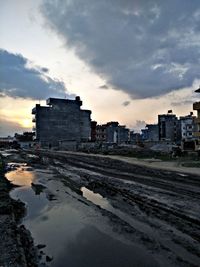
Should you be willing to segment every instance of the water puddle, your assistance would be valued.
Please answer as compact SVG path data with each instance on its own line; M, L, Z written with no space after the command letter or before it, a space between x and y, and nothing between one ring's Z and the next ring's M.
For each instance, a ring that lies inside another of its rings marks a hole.
M46 245L41 250L41 258L44 263L47 256L54 259L47 265L54 267L130 267L136 266L141 267L154 267L158 266L152 257L144 250L135 245L122 241L116 233L106 230L110 228L105 226L100 215L90 206L86 205L77 200L81 197L66 187L60 182L54 180L54 173L43 170L29 170L27 166L18 166L16 170L13 170L7 173L7 178L14 183L21 186L16 188L11 191L11 196L15 199L19 199L27 204L27 214L22 223L30 230L36 244L42 244ZM96 194L86 188L82 188L83 196L98 205L106 209L114 209L105 198L98 194ZM45 186L40 192L36 193L33 187L33 183ZM56 195L56 201L49 201L47 194L48 189L51 193Z
M111 210L112 208L112 207L109 203L107 199L103 197L98 193L94 193L94 192L85 187L82 187L81 190L83 194L83 198L84 197L88 200L92 202L96 205L98 205L102 208L107 210Z
M27 164L26 163L22 164L18 163L12 163L8 164L7 168L9 171L8 173L7 171L6 177L12 184L22 186L30 186L31 184L34 180L34 173L30 171L31 168L27 166Z
M102 208L114 214L124 221L128 223L129 225L133 227L139 231L145 232L147 234L151 236L151 235L155 237L156 235L155 231L153 231L151 227L144 223L135 219L134 218L134 217L121 211L120 209L113 207L107 199L103 197L98 193L95 193L91 190L85 187L82 187L81 190L83 194L83 198L84 197L96 205L98 205Z

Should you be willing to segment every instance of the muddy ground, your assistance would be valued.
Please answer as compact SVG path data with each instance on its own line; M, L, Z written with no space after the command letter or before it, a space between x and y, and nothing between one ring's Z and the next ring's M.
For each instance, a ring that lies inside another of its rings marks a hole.
M38 168L42 166L52 170L56 173L55 180L63 183L63 187L69 188L79 196L77 201L89 206L106 219L112 230L130 242L138 245L146 250L155 259L159 266L200 266L200 215L199 211L200 197L200 176L188 173L160 170L132 164L111 158L63 152L47 151L23 151L19 152L13 152L6 157L7 161L17 161L26 162L34 168ZM1 244L3 252L0 257L0 266L35 266L27 262L21 241L19 227L15 226L17 222L22 215L16 216L17 205L9 197L10 184L2 177L0 185L1 190L0 194L1 198L1 203L5 203L6 209L1 209L0 220L0 227L3 238ZM102 205L86 196L82 189L83 187L95 193L98 193L109 201L109 205ZM8 264L6 265L7 259L16 259L15 262L20 258L21 262L17 265ZM7 211L7 203L11 203L11 212ZM56 198L56 192L51 196ZM37 262L33 260L34 264L38 264ZM9 220L5 224L5 220ZM11 257L7 252L11 253ZM54 266L52 262L50 266Z
M6 168L1 168L0 173L0 267L33 267L37 266L37 251L35 246L34 248L33 240L29 231L22 225L18 226L26 212L25 205L20 201L14 200L9 196L9 192L15 187L5 177ZM18 157L20 161L20 157L16 156ZM6 160L3 161L6 163Z

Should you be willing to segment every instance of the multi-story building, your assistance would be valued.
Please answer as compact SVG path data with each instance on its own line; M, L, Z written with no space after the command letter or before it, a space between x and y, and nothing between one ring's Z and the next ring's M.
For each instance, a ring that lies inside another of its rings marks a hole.
M124 143L128 143L129 139L129 129L124 126L125 125L121 126L119 124L117 131L117 143L119 144Z
M130 143L133 144L139 144L142 140L143 142L142 135L139 133L135 133L134 131L130 131Z
M149 141L158 141L159 139L158 128L158 124L147 124L146 126L148 130L148 135Z
M195 120L195 128L193 134L196 140L196 149L199 150L200 150L200 100L199 102L195 102L193 105L193 110L196 110L197 112L197 118ZM196 93L200 93L200 88L195 91Z
M191 111L190 115L185 116L181 116L180 118L181 130L181 139L184 140L191 140L193 138L194 124L195 117L194 117L192 112Z
M177 115L172 114L172 111L168 111L168 113L166 114L158 115L158 126L159 140L162 141L176 142L177 143L181 141L181 129L180 122L176 116Z
M95 121L91 121L91 141L94 142L96 141L97 131L97 122Z
M128 142L129 140L129 129L127 129L123 124L123 126L118 124L120 123L113 121L111 122L106 123L108 124L98 125L96 127L96 141L99 142L115 143L119 144Z
M80 97L77 96L74 100L54 98L47 99L47 106L40 106L40 104L36 104L35 108L33 108L32 113L36 116L33 120L35 123L36 138L42 146L57 146L61 142L73 142L88 141L91 137L91 120L90 118L91 114L91 110L81 110L82 100L81 102Z
M142 141L148 141L149 137L149 133L147 128L143 128L145 129L141 129L141 137ZM130 140L131 142L132 133L130 133Z
M96 141L101 143L102 142L106 142L107 135L106 134L106 124L102 124L104 125L97 125L96 128Z

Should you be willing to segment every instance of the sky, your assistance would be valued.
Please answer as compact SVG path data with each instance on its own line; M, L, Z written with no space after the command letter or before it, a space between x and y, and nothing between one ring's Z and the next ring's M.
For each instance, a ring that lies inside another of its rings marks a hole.
M198 95L193 92L200 85L200 0L170 0L166 1L154 0L31 0L0 0L0 136L12 135L16 132L30 131L32 127L32 118L31 111L37 102L45 105L45 100L49 97L73 98L78 94L83 102L83 108L92 110L92 119L99 123L103 123L113 120L137 131L148 123L157 123L157 114L162 114L171 109L179 116L187 115L192 109L192 103L198 100Z

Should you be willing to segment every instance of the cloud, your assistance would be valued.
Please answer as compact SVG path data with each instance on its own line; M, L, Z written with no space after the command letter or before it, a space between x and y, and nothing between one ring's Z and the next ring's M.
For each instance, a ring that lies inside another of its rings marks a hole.
M185 101L181 101L173 102L170 104L173 106L178 106L191 105L192 108L192 106L195 101L193 100L183 100Z
M58 80L50 78L46 73L48 72L48 69L35 66L32 66L32 63L27 59L21 55L11 53L7 51L0 49L0 97L9 96L15 98L19 97L23 98L36 99L45 99L51 96L64 97L66 94L65 86L64 83Z
M68 49L72 48L78 56L88 64L97 73L102 76L105 81L116 89L122 90L129 94L132 98L144 98L153 97L165 94L171 91L191 86L195 78L200 78L199 66L200 62L200 5L199 0L187 1L189 0L171 0L167 1L149 0L123 0L100 0L102 1L80 0L45 0L41 9L50 27L58 33L64 40Z
M110 88L106 85L101 85L103 86L99 86L99 89L108 89Z
M5 119L0 117L0 136L5 136L3 137L9 136L7 135L13 136L13 133L18 132L18 133L21 132L21 133L26 129L24 128L18 123L12 121L6 120Z
M145 121L141 120L136 120L135 124L133 126L134 131L136 132L140 132L142 128L143 130L145 128L147 123Z
M125 107L127 106L132 102L128 101L125 101L121 104Z

